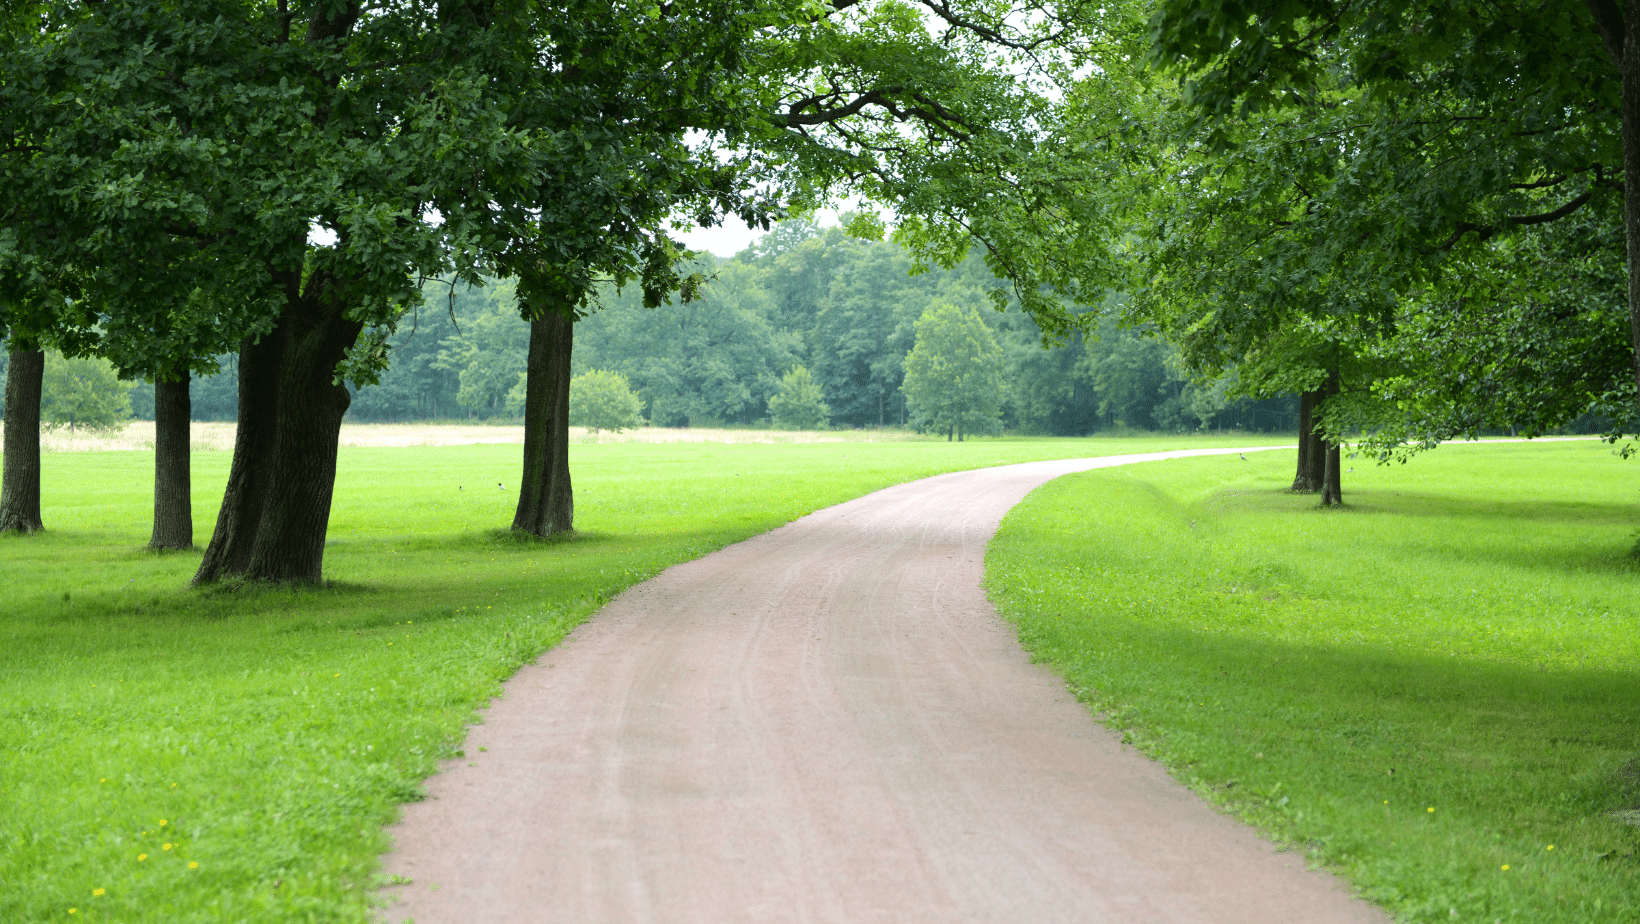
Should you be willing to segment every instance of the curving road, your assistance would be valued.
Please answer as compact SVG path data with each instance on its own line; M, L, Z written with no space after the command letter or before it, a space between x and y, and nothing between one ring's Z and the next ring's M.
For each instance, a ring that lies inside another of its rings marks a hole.
M1206 805L1094 722L1051 672L1031 664L981 591L984 549L1004 514L1032 489L1063 473L1160 459L1250 450L1185 451L1025 464L943 475L882 490L668 571L620 596L563 643L514 677L467 740L467 758L428 781L429 800L406 807L386 869L413 882L387 890L393 922L651 922L655 924L999 922L1271 924L1389 921L1387 915Z

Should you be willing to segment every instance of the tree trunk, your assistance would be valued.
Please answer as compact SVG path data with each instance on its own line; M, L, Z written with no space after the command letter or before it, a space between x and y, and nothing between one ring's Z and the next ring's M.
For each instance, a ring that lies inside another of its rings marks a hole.
M41 512L40 410L44 365L44 351L36 349L20 349L10 353L5 395L3 476L0 476L0 532L33 533L44 529Z
M1304 392L1300 396L1300 411L1298 456L1296 476L1292 486L1293 491L1303 493L1314 493L1323 490L1326 444L1316 418L1316 411L1326 394L1326 385L1321 388Z
M237 576L254 581L310 585L322 581L323 551L334 487L339 427L351 400L346 387L334 381L335 370L362 330L363 324L345 317L344 307L322 296L337 287L333 281L309 280L305 288L322 295L300 294L293 282L287 308L273 332L257 343L241 346L240 410L234 459L216 531L195 580L196 584Z
M1342 505L1341 480L1341 450L1339 444L1324 439L1321 444L1323 448L1324 460L1321 506ZM1335 367L1330 373L1325 388L1325 399L1341 393L1341 380L1339 370ZM1318 402L1318 412L1322 402Z
M1633 371L1636 382L1640 387L1640 50L1640 2L1631 1L1625 4L1621 53L1616 63L1622 76L1622 133L1624 152L1624 166L1625 232L1628 274L1628 301Z
M286 327L282 323L259 341L245 340L240 346L236 435L229 476L213 534L193 584L209 583L246 572L272 475L268 463L276 437L278 371L286 338Z
M1628 271L1627 302L1630 331L1632 370L1637 386L1640 386L1640 183L1633 180L1640 175L1640 50L1640 0L1609 3L1598 0L1584 0L1604 48L1622 80L1621 127L1623 146L1626 262Z
M511 529L545 537L573 529L573 492L568 461L568 417L574 321L568 314L545 308L537 320L532 321L526 375L525 428L522 472L519 499Z
M149 548L156 550L179 550L194 548L191 503L191 466L190 429L191 407L188 372L184 368L176 378L155 377L155 448L154 519Z
M322 581L324 548L333 496L340 426L352 399L347 387L334 381L335 370L364 327L362 323L344 318L342 305L314 305L299 318L279 370L277 437L273 449L268 494L245 576L252 581L311 584Z
M1321 506L1342 505L1340 466L1341 452L1340 445L1328 442L1326 446L1323 485L1321 500Z

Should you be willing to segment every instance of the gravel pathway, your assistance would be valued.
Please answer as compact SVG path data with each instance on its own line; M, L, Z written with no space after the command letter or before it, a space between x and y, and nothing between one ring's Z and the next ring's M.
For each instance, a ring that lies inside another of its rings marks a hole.
M392 922L653 922L657 924L947 922L1181 922L1271 924L1389 921L1385 914L1208 806L1091 719L1055 675L1031 663L981 592L984 548L1006 511L1054 476L1095 468L1168 458L1253 451L1200 450L1022 464L939 476L879 491L670 570L624 594L511 681L467 739L466 755L428 782L429 800L407 806L385 869L412 882L388 890Z

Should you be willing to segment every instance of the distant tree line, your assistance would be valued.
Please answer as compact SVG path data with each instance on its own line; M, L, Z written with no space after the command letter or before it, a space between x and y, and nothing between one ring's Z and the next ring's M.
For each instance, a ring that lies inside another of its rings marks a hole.
M938 303L975 307L1000 348L997 375L980 388L996 397L996 427L1052 435L1080 435L1120 428L1179 432L1204 429L1293 430L1298 409L1292 396L1260 400L1236 396L1234 374L1205 384L1192 381L1169 343L1119 323L1120 296L1101 306L1096 337L1074 333L1063 343L1044 348L1041 328L1014 303L1004 312L992 311L986 293L999 284L978 258L914 274L914 257L891 241L869 242L800 220L786 222L733 259L703 256L695 268L707 279L697 300L656 309L645 307L638 292L603 290L596 310L577 323L572 365L575 376L602 370L623 376L640 401L643 421L658 427L771 424L771 402L793 370L803 370L818 387L826 418L813 423L838 427L917 426L944 432L945 425L918 419L904 389L907 357L916 345L918 319ZM375 385L355 389L348 419L364 422L518 418L530 326L519 317L514 286L504 279L482 288L436 281L425 288L425 304L401 322L388 341L389 366ZM233 420L236 406L236 363L232 353L219 358L222 373L193 380L190 391L196 420ZM133 405L142 413L142 397L133 393Z

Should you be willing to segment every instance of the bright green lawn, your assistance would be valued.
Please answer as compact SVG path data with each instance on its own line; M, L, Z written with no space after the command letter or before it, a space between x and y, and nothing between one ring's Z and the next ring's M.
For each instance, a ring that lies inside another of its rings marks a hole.
M200 556L147 554L151 453L50 454L45 457L45 535L0 538L0 922L79 920L139 922L357 921L366 919L387 823L454 746L501 679L551 645L617 591L666 567L879 487L943 471L1017 461L1256 441L1241 439L1016 440L788 445L652 444L575 445L572 457L581 537L566 543L521 543L494 532L511 521L519 462L518 446L343 450L326 569L334 585L323 590L193 591L185 586ZM228 453L197 453L194 461L197 538L207 540L229 460Z
M1010 514L987 554L989 590L1033 654L1060 670L1090 707L1202 794L1350 878L1367 895L1407 922L1591 922L1640 920L1640 830L1622 819L1640 802L1640 564L1631 555L1640 521L1640 461L1620 462L1601 442L1445 447L1405 465L1382 468L1358 461L1345 483L1347 508L1329 511L1291 492L1291 452L1144 464L1068 477L1041 488Z

